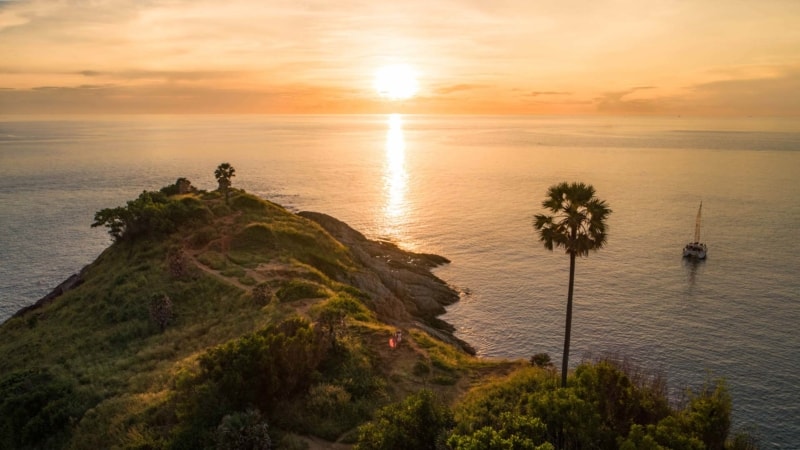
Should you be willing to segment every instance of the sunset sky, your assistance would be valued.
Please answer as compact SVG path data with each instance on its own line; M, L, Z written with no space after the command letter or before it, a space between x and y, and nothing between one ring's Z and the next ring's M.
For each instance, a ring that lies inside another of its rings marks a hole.
M371 113L375 112L501 114L631 114L761 116L800 116L800 1L796 0L362 0L214 0L0 0L0 114L35 113ZM389 64L408 64L417 75L418 92L406 101L381 98L374 88L375 72Z

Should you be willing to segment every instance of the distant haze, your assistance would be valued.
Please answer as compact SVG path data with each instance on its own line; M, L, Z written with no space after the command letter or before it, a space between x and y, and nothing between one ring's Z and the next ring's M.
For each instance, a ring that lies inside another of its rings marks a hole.
M0 0L0 114L129 113L330 113L631 114L741 116L800 116L800 2L793 0L703 0L695 1L569 0L556 2L539 0L354 1L160 0L100 0L96 1ZM383 100L373 89L373 73L387 64L409 64L419 75L419 91L415 97L400 101Z

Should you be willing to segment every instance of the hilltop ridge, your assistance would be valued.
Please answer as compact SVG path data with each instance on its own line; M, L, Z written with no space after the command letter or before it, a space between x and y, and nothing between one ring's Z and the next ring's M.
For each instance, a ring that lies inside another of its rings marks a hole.
M116 241L98 258L33 305L22 309L0 327L0 388L19 390L22 382L43 396L31 406L30 417L17 417L21 429L40 422L35 434L13 433L19 444L27 439L46 447L80 443L111 421L137 422L140 428L153 430L141 414L157 409L173 415L181 392L174 383L185 373L198 374L198 361L212 348L243 339L295 317L318 330L327 329L330 335L312 339L318 364L349 364L370 388L352 389L348 399L363 403L351 417L326 432L305 431L332 440L368 417L369 410L434 380L450 397L470 383L455 367L467 361L472 348L452 335L453 328L435 317L444 311L444 306L458 300L458 294L429 270L448 261L440 256L407 252L388 242L371 241L342 222L321 213L292 213L276 204L231 187L229 203L220 192L175 193L169 185L160 191L144 192L125 206L98 212ZM388 342L398 331L403 334L402 345L393 352ZM66 402L70 407L48 413L44 405ZM161 300L170 311L161 318L153 308ZM127 438L100 433L106 442L127 442ZM324 354L334 351L343 361L334 363ZM303 426L289 422L284 429L301 431ZM427 368L421 376L412 374L414 366ZM430 366L432 359L443 359L438 368ZM335 385L337 375L331 374L326 384ZM291 397L297 408L305 408L301 400ZM385 379L392 374L396 377L389 387ZM308 367L312 371L332 369ZM491 365L475 362L475 367Z

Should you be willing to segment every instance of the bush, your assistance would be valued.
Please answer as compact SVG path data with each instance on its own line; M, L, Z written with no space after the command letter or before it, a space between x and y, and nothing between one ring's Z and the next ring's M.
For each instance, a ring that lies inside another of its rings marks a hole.
M221 253L214 251L209 250L199 255L197 259L203 264L212 269L220 271L227 269L228 263L226 257Z
M57 376L45 368L20 372L15 372L0 378L0 448L61 448L68 438L72 424L78 422L85 412L97 402L96 398L84 391L80 391L73 380Z
M165 294L161 293L153 296L150 301L149 310L151 320L158 326L161 332L163 332L170 321L174 318L173 305L171 299Z
M189 242L192 247L196 249L201 248L208 244L219 236L218 231L214 228L210 226L207 226L200 229L190 236Z
M231 241L231 249L234 251L242 251L250 253L263 253L276 248L276 239L274 234L269 225L261 223L255 223L247 226L239 233L234 236Z
M215 441L217 450L270 450L272 447L267 423L263 419L259 411L252 409L246 411L225 416L222 420L216 431Z
M174 199L161 192L149 191L143 191L137 199L128 201L125 207L107 208L96 212L92 227L104 226L115 241L133 239L142 236L149 236L172 233L182 225L193 220L207 220L210 216L210 212L204 204L196 198L189 197Z
M456 450L553 450L554 446L545 440L547 429L544 423L539 419L531 416L514 414L505 411L498 419L498 428L486 426L468 435L453 433L447 440L448 448Z
M175 278L181 278L187 275L189 271L189 259L186 254L182 249L172 249L167 256L167 264L170 275Z
M454 425L452 412L444 403L437 399L431 391L423 390L409 396L402 402L389 405L379 410L375 419L359 428L358 437L354 450L404 450L408 449L431 450L437 449L437 444L441 445L444 438L444 432Z
M263 306L271 302L272 298L272 294L271 289L268 283L261 283L253 288L252 293L252 297L254 302L259 306Z
M547 368L554 367L550 357L548 353L539 353L532 356L529 363L533 366L543 368Z
M327 383L323 383L313 386L309 391L307 405L317 415L321 417L331 417L337 415L351 401L352 397L342 386Z
M282 302L290 302L296 300L310 298L316 298L327 297L328 293L327 288L312 282L300 279L292 279L283 285L276 293L277 298Z
M204 440L210 439L223 417L255 407L272 423L283 419L281 405L303 393L309 388L317 370L326 354L319 344L318 335L306 320L298 318L292 318L209 350L199 358L199 374L182 379L178 387L177 408L182 418L182 428L176 431L176 446L186 448L199 448Z
M454 434L465 438L452 441L466 448L495 448L469 446L488 439L504 442L512 437L504 431L510 425L502 419L506 414L524 419L538 419L545 427L544 440L535 440L536 446L548 442L559 448L619 448L628 450L672 448L679 449L724 449L730 425L731 404L724 382L708 383L696 393L690 391L688 404L684 409L674 410L669 407L666 386L659 376L646 373L627 363L601 360L596 362L581 364L573 373L567 388L559 388L550 371L532 367L521 370L504 381L494 383L470 392L456 409L457 425Z

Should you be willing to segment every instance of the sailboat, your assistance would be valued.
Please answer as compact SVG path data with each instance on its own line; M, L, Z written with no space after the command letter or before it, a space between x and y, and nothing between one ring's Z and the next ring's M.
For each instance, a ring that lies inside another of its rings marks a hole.
M700 242L701 216L702 206L702 200L697 214L695 226L694 241L687 244L683 250L683 256L685 257L697 259L705 259L707 254L707 247L705 243Z

